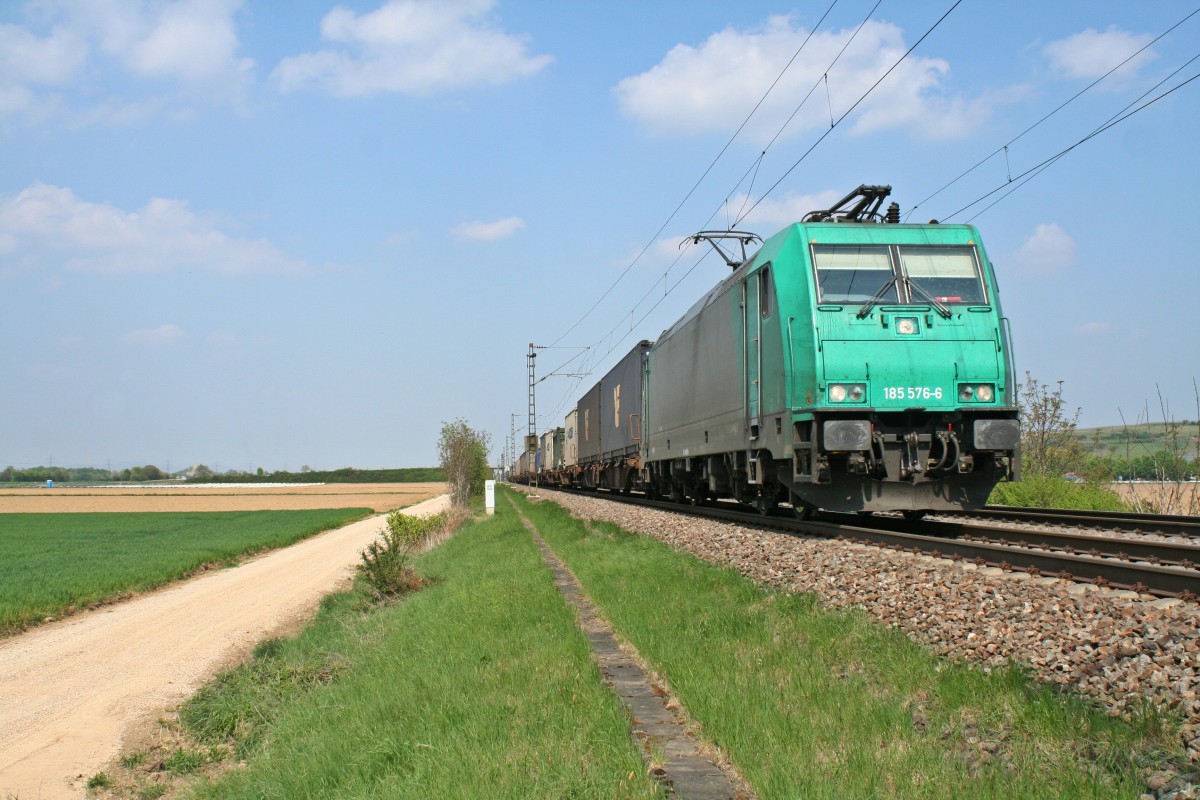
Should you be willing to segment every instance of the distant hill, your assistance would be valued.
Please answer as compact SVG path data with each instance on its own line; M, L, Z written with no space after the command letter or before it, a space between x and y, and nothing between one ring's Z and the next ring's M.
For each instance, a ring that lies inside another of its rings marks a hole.
M1119 458L1136 458L1140 456L1150 456L1167 448L1168 438L1171 434L1171 427L1175 428L1179 448L1194 459L1196 455L1196 439L1200 432L1196 421L1184 420L1169 426L1157 423L1124 426L1120 425L1078 429L1080 440L1085 450L1096 456L1111 456Z

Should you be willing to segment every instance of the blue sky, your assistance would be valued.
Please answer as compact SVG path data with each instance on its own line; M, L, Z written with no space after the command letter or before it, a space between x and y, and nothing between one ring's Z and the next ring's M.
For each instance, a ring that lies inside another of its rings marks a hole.
M1200 80L1193 81L1065 155L1026 185L1016 178L1120 115L1200 73L1200 13L1150 43L1195 10L1194 2L961 2L904 60L900 59L954 3L910 0L815 2L372 2L192 0L32 0L0 4L0 461L3 466L140 464L255 469L412 466L434 464L440 422L459 417L492 433L497 454L516 412L525 425L527 344L556 345L538 355L539 375L560 371L537 385L541 428L550 425L639 339L655 337L728 270L721 261L677 245L690 232L732 223L766 236L862 183L888 183L907 217L977 224L998 273L1020 370L1062 385L1085 426L1159 417L1160 392L1174 417L1196 417L1193 381L1200 376L1200 261L1194 253L1200 156ZM1144 46L1144 51L1029 132L1022 133Z

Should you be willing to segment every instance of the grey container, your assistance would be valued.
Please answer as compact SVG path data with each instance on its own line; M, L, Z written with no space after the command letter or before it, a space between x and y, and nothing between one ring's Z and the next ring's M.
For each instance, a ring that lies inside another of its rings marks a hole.
M643 339L600 381L600 457L605 461L617 458L637 455L641 442L642 400L643 371L646 355L653 343Z
M599 382L581 398L577 406L578 465L587 466L600 460L601 451L601 384Z

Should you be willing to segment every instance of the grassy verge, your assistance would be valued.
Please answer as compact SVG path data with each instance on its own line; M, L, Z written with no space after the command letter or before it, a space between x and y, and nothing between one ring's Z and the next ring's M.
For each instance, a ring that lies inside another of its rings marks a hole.
M207 564L230 564L250 553L286 545L371 514L366 508L295 511L161 513L0 514L0 634L12 632L50 616L109 600L128 592L149 590L188 575Z
M940 659L893 630L874 624L861 614L822 610L813 596L789 596L759 588L742 577L606 523L585 524L550 502L531 504L522 498L519 503L618 631L669 684L709 739L722 747L761 798L1130 798L1144 790L1142 767L1156 763L1169 739L1161 733L1162 720L1149 718L1140 726L1130 725L1034 683L1016 669L987 673Z
M374 605L368 587L326 598L314 623L294 639L266 642L251 661L223 675L186 704L180 716L202 753L228 748L248 766L206 779L193 789L196 798L398 798L659 797L632 742L619 702L603 687L586 643L521 523L509 512L469 525L441 546L413 561L430 583L399 602Z

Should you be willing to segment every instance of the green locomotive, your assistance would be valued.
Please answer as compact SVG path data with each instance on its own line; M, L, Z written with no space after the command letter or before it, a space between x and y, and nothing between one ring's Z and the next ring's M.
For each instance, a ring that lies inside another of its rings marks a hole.
M841 511L902 511L915 518L929 511L982 507L995 483L1019 473L1019 429L1010 338L991 264L976 229L970 225L900 224L897 204L878 212L891 187L864 185L830 209L814 212L767 240L750 260L735 261L718 242L732 237L744 247L754 236L734 232L696 234L725 254L734 271L657 340L644 356L641 465L634 481L652 494L700 503L730 497L765 511L789 502L801 516L818 509Z

